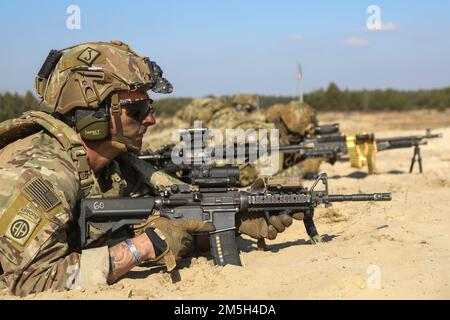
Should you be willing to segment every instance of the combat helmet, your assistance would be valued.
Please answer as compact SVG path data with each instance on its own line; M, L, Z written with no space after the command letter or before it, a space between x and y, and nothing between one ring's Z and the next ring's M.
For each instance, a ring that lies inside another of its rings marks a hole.
M195 121L202 121L203 124L208 125L214 113L220 110L226 106L225 100L218 98L214 98L206 97L204 98L198 98L193 100L186 106L182 109L177 112L177 116L181 118L192 126Z
M266 109L265 116L266 114L266 121L275 123L280 121L290 133L294 133L303 136L313 131L315 126L317 126L317 112L310 105L296 101L292 101L287 104L276 104Z
M93 111L79 121L75 119L76 132L81 132L84 139L99 140L106 138L109 133L109 123L108 114L102 111L105 101L109 101L117 128L122 129L119 123L121 110L117 92L122 90L133 91L142 89L151 90L157 93L171 93L173 89L172 85L163 77L161 68L147 57L141 57L129 48L127 44L117 40L109 42L93 42L83 43L60 50L51 50L35 80L35 86L37 93L42 99L39 106L40 110L50 113L55 113L69 117L73 114L74 110L84 109ZM128 137L123 136L123 132L119 131L111 138L127 145L131 142ZM95 135L84 134L88 132L95 132L100 133Z
M250 112L256 109L258 105L258 103L257 99L253 96L246 94L238 94L233 98L232 103L236 108L236 109L245 111Z

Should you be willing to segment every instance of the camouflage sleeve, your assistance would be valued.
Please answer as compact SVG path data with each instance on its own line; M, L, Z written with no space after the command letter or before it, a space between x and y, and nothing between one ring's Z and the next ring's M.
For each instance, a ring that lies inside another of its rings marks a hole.
M56 290L71 289L80 285L80 254L73 251L68 242L68 236L71 232L69 221L73 220L72 211L75 206L79 185L78 175L73 163L64 150L56 140L41 132L10 144L0 151L0 262L4 271L3 280L13 294L23 295L52 289Z

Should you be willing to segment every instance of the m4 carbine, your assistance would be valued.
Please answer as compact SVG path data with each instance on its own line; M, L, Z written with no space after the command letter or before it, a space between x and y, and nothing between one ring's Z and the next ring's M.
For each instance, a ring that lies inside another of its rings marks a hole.
M198 220L211 222L215 227L215 231L209 234L212 256L216 265L224 265L228 264L241 265L239 253L235 240L236 234L236 215L240 212L259 212L265 215L268 221L271 215L290 214L304 212L304 225L312 243L318 243L320 239L313 220L315 206L322 205L331 206L333 202L354 201L391 201L391 193L354 194L348 195L329 195L328 190L328 182L326 173L322 173L309 190L301 187L299 178L268 178L261 187L242 191L229 186L236 183L239 178L239 168L230 166L222 167L195 167L192 173L192 181L198 186L194 192L188 185L173 185L166 191L159 196L149 196L133 198L106 198L102 199L94 198L81 200L81 211L79 221L81 233L81 246L86 247L95 241L89 232L92 227L96 230L100 230L109 235L110 239L117 241L122 240L127 231L132 225L144 222L155 208L159 210L162 217L178 220ZM316 187L321 181L323 185L323 190L317 191Z

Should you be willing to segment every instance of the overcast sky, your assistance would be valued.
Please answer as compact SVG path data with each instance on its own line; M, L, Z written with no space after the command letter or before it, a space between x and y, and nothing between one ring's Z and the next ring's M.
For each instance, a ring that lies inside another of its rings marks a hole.
M79 42L121 40L127 43L138 53L157 61L163 69L165 76L175 85L173 96L197 97L211 94L218 95L245 92L257 94L296 95L299 88L295 76L298 63L302 62L305 90L309 91L327 86L332 80L342 88L357 89L367 88L424 89L450 86L450 1L443 0L417 1L406 0L386 1L377 0L316 1L265 1L261 0L183 1L74 1L16 1L0 1L0 25L2 44L0 52L0 92L9 91L22 93L33 88L34 78L50 49L60 49ZM372 16L366 12L369 5L376 5L380 8L381 30L371 31L367 29L367 20ZM80 29L69 30L67 20L74 22L73 17L67 10L71 4L80 7Z

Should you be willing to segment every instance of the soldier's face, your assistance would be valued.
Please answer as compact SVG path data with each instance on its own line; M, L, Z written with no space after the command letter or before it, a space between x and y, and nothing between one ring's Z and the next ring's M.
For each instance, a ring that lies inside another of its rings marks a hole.
M154 117L150 99L146 91L121 91L117 94L123 110L121 116L122 128L124 136L130 138L133 142L132 149L140 150L142 144L142 140L146 131L149 126L153 125L157 122ZM116 129L113 124L112 132L113 134Z

